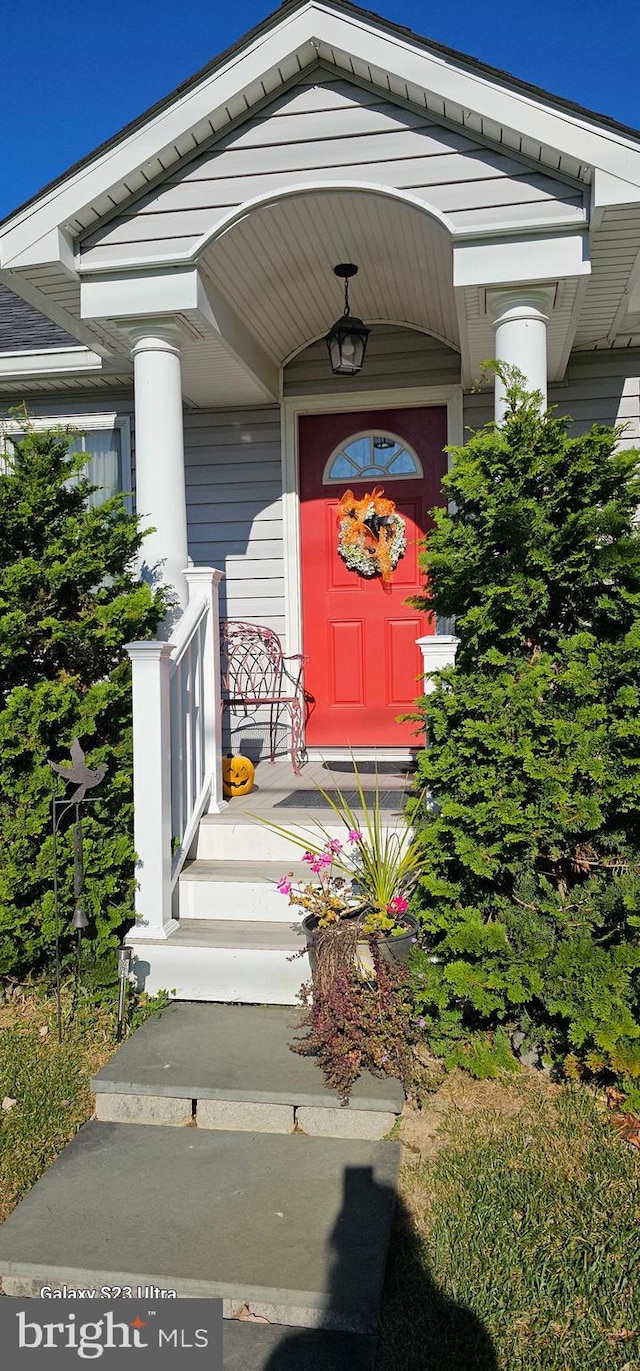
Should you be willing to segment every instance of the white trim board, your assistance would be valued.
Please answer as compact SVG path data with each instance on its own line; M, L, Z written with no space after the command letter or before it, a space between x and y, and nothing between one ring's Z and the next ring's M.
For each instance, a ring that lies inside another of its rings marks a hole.
M54 349L42 350L22 350L0 354L0 378L16 378L81 373L89 371L101 371L103 367L103 359L96 353L84 347L69 346Z
M301 552L298 435L298 416L311 413L335 413L362 410L443 406L447 408L447 444L460 445L463 440L463 394L461 385L436 387L418 387L373 391L328 394L303 397L292 397L281 400L281 431L285 622L287 652L293 654L302 652Z
M535 254L539 238L545 242L552 235L559 240L561 254L565 239L574 237L581 245L588 228L586 210L578 220L574 215L567 216L560 207L556 216L546 218L543 224L533 219L528 226L520 218L506 219L491 230L484 224L473 227L456 225L451 216L438 209L423 196L416 195L409 189L397 188L373 181L336 175L335 179L304 181L292 186L283 185L246 200L219 219L189 247L179 251L179 239L169 248L139 256L122 257L117 255L111 259L93 263L78 252L75 259L77 273L83 283L102 278L116 278L123 273L132 273L132 279L144 279L144 274L158 269L177 270L199 265L203 254L236 225L253 213L288 200L335 193L375 195L407 205L442 227L456 244L477 246L481 251L487 241L489 246L513 239L516 246L531 243ZM561 259L559 274L567 274L568 270ZM529 267L525 264L523 279L529 279ZM578 256L579 270L583 259L581 251ZM571 260L571 274L575 274Z

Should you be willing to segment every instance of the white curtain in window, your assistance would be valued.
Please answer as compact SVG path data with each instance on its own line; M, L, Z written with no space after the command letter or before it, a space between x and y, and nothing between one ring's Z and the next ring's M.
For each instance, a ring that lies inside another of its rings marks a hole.
M98 487L89 498L89 507L96 508L121 489L120 433L117 428L88 431L74 441L69 450L74 451L84 451L89 455L84 473L91 484Z

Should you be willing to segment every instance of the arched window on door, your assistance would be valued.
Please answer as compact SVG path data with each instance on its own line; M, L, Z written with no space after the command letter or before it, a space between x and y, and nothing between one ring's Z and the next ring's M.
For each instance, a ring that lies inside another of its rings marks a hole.
M350 437L333 451L326 464L323 476L323 484L384 481L399 479L423 478L423 470L421 461L411 446L391 432L381 431L374 432L359 432Z

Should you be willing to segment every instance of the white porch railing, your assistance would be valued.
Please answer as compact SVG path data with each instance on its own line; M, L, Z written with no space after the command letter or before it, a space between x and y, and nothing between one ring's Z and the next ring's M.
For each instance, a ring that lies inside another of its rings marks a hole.
M220 670L218 585L223 573L209 568L189 568L185 573L190 599L168 642L154 640L127 644L132 664L134 778L134 845L138 857L135 938L166 938L175 925L172 912L173 891L204 811L217 812L222 808Z

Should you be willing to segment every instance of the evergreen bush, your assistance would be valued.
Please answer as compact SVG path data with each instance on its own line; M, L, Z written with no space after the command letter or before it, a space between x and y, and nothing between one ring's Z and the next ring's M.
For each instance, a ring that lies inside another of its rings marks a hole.
M437 510L422 562L428 588L419 605L454 620L460 641L456 667L434 675L435 689L420 702L428 746L419 756L419 780L435 800L431 817L418 805L415 816L428 865L415 904L424 930L424 947L414 966L416 1002L431 1047L451 1062L473 1060L475 1034L517 1033L516 1043L574 1075L615 1073L625 1078L633 1102L640 1105L640 936L640 714L640 539L636 513L640 502L639 453L619 447L620 430L598 425L582 436L568 437L566 420L539 410L539 396L526 394L517 373L508 372L508 413L502 427L490 425L453 450L453 466L444 483L450 507Z
M0 478L0 831L0 975L22 975L49 963L54 947L51 816L52 795L65 795L64 783L51 771L47 760L68 761L70 741L77 735L90 764L107 766L97 804L86 807L84 820L85 907L91 923L86 936L97 959L116 944L125 922L132 917L135 882L132 813L132 734L130 669L124 643L152 636L167 611L167 592L137 581L133 567L144 536L123 495L112 496L96 509L87 506L92 487L82 473L87 454L70 454L71 435L66 431L36 432L28 427L25 436L13 445ZM63 951L71 947L70 915L72 911L70 833L63 828L59 841Z

